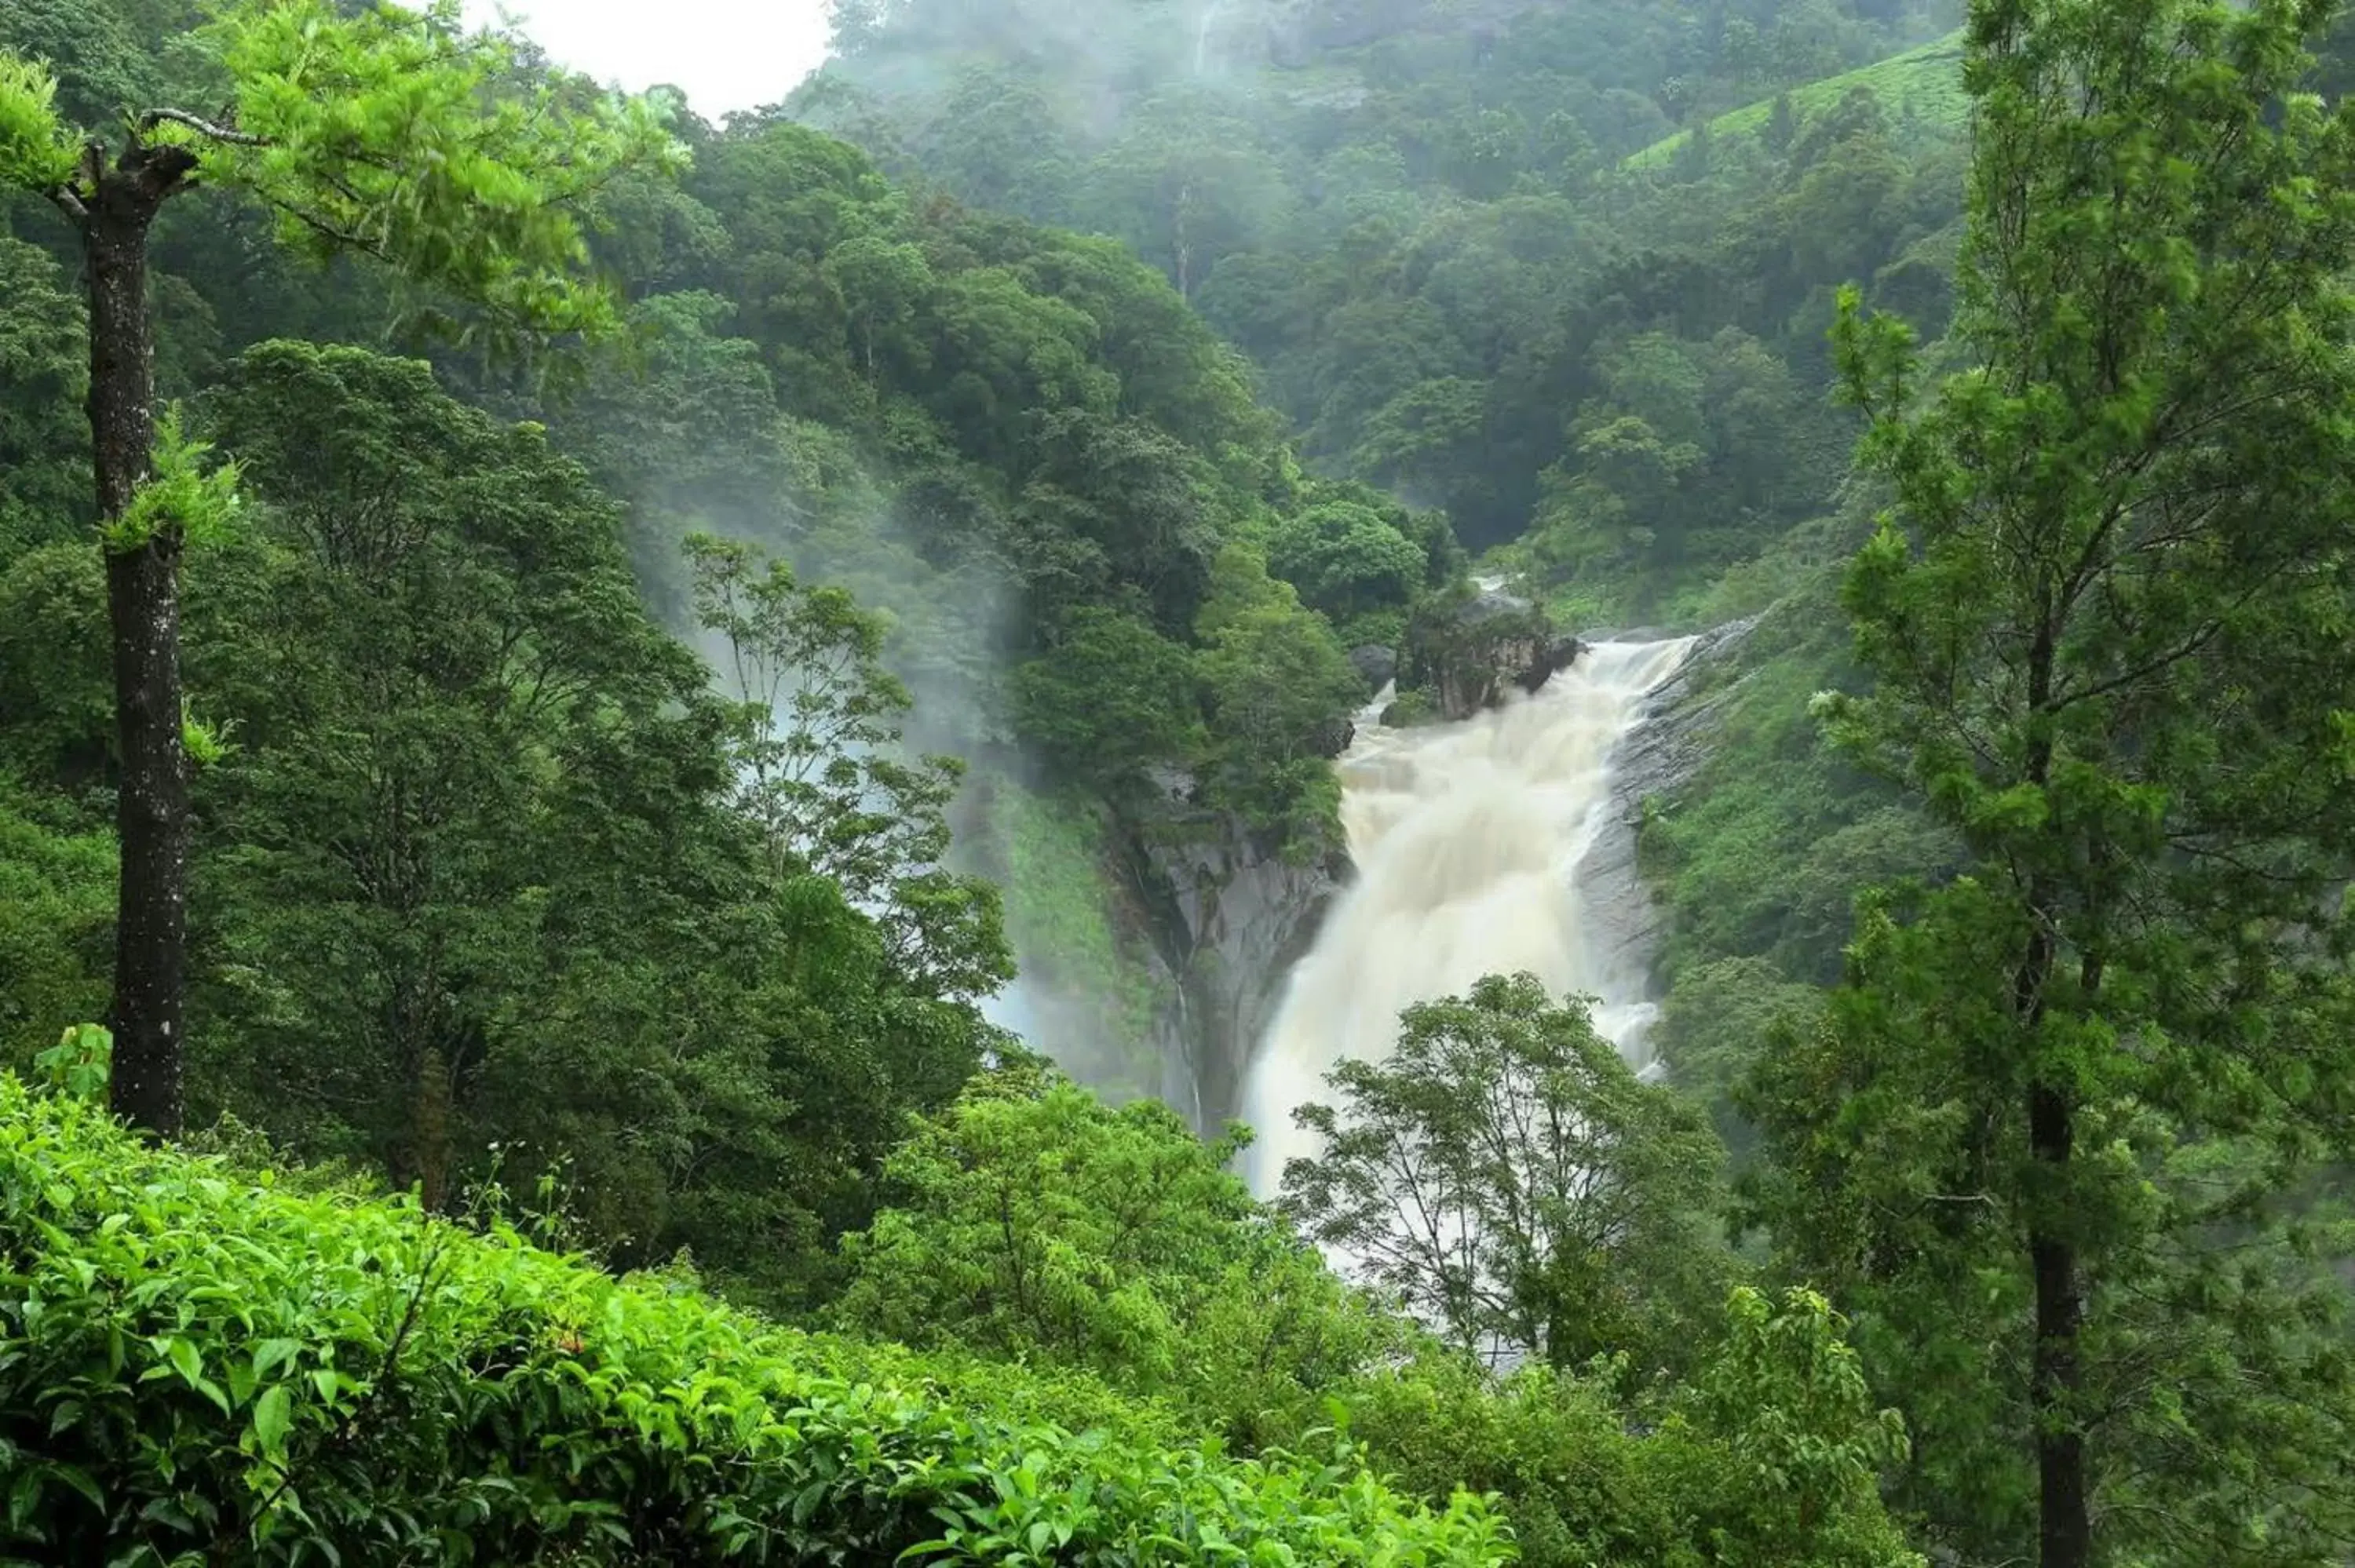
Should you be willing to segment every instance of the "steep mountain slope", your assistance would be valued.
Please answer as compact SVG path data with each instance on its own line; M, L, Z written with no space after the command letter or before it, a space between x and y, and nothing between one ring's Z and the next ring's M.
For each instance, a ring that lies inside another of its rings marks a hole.
M1953 218L1956 167L1914 157L1902 100L1850 98L1852 86L1914 91L1952 73L1936 43L1957 19L1952 4L1619 5L1277 5L1224 3L1092 7L1087 27L1046 4L974 12L925 3L867 7L846 18L841 58L794 99L790 111L868 146L886 165L984 204L1120 237L1259 365L1269 395L1300 424L1311 463L1443 509L1476 550L1534 534L1555 535L1531 560L1551 582L1581 581L1599 614L1659 616L1659 582L1695 558L1710 574L1822 508L1845 461L1844 441L1823 429L1785 429L1748 443L1713 411L1771 403L1815 427L1831 280L1870 275L1910 255ZM1755 159L1646 156L1678 130L1798 89L1821 110ZM1928 282L1910 300L1933 328L1944 301Z

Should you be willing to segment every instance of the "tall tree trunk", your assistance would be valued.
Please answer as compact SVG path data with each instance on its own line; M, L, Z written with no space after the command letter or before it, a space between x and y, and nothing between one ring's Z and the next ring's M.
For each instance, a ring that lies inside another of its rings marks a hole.
M2041 1568L2084 1568L2090 1560L2091 1534L2087 1498L2084 1444L2077 1402L2082 1380L2077 1347L2083 1311L2075 1246L2057 1233L2051 1213L2039 1212L2031 1224L2030 1240L2036 1298L2035 1346L2031 1389L2039 1461ZM2053 1187L2073 1155L2074 1115L2067 1099L2055 1089L2039 1085L2030 1092L2030 1149Z
M2047 1083L2032 1082L2027 1096L2030 1144L2038 1172L2026 1218L2035 1298L2035 1323L2030 1402L2038 1457L2040 1508L2040 1568L2083 1568L2091 1556L2084 1447L2078 1404L2081 1378L2077 1342L2083 1316L2076 1248L2064 1233L2066 1176L2073 1152L2073 1107L2062 1090ZM2028 900L2034 928L2014 979L2014 1021L2031 1042L2042 1020L2058 944L2050 927L2050 904L2041 885L2030 885ZM2043 772L2041 755L2030 770Z
M2092 1549L2079 1394L2083 1379L2077 1346L2083 1313L2076 1248L2066 1234L2067 1180L2073 1151L2073 1105L2061 1087L2031 1077L2027 1103L2030 1150L2036 1171L2027 1218L2035 1299L2035 1332L2030 1401L2038 1456L2040 1568L2086 1568ZM2060 948L2053 892L2039 875L2023 890L2031 929L2014 982L2014 1020L2029 1050L2034 1051ZM2023 778L2040 789L2049 787L2052 760L2051 732L2035 730L2034 722L2051 713L2062 612L2047 591L2028 659L2028 702L2032 720ZM2088 959L2085 976L2089 988L2098 983L2099 966Z
M158 1136L176 1137L181 1127L186 864L189 836L188 768L183 744L176 572L182 540L175 525L127 549L109 547L108 576L112 660L122 768L117 812L120 867L115 973L110 1023L114 1038L112 1102L115 1113ZM152 343L145 300L146 238L168 185L144 165L110 170L96 190L83 231L91 313L91 365L88 403L101 514L110 524L121 517L151 471L155 433Z

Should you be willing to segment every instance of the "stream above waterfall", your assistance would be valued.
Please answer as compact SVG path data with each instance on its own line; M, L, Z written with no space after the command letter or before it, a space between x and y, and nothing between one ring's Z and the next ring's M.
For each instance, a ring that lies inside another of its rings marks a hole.
M1339 759L1343 822L1356 877L1329 912L1312 948L1292 974L1279 1012L1254 1055L1243 1090L1243 1115L1258 1136L1246 1159L1253 1191L1272 1195L1288 1160L1316 1153L1314 1137L1292 1124L1295 1106L1328 1097L1323 1077L1343 1057L1380 1059L1390 1054L1403 1008L1464 991L1485 974L1530 971L1555 993L1594 997L1597 1027L1639 1066L1654 1010L1646 999L1646 977L1582 898L1581 870L1610 818L1614 755L1647 714L1646 697L1678 671L1695 640L1598 643L1537 693L1457 724L1398 729L1380 726L1379 703L1362 715L1354 741Z

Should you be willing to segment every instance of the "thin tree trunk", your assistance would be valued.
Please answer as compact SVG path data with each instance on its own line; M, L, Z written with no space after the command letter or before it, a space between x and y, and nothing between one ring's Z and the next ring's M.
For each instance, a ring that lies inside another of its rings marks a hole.
M429 1048L423 1053L415 1086L412 1136L421 1202L427 1213L442 1213L450 1200L452 1089L448 1062L440 1049Z
M189 836L188 768L183 746L177 567L182 540L175 525L126 550L108 549L108 590L122 772L117 806L120 870L114 988L109 1022L114 1038L111 1104L117 1115L161 1137L177 1136L182 1121L186 868ZM99 183L84 230L91 315L91 364L88 403L101 514L110 524L121 517L152 471L154 431L152 343L145 304L146 246L150 226L168 188L151 166L118 167Z

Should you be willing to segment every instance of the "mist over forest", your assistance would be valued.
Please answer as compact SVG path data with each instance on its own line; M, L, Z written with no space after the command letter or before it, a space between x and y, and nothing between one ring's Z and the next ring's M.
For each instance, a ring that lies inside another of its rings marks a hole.
M751 111L616 88L446 0L5 0L0 65L0 1563L1529 1563L1537 1568L2348 1568L2355 1554L2355 988L2347 907L2355 789L2355 10L2316 0L833 0L826 63Z

